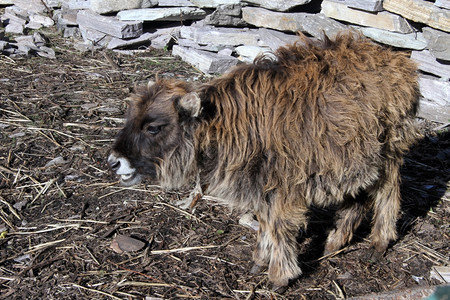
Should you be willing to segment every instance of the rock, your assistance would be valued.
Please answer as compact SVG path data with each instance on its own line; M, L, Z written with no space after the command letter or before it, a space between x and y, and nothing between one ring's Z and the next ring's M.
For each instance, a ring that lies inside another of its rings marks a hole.
M449 122L450 118L450 106L442 106L438 105L432 101L430 101L426 99L421 99L419 107L419 111L418 116L425 119L445 124Z
M286 0L280 0L276 1L270 0L245 0L245 1L270 10L281 11L283 12L293 8L302 5L307 4L312 1L310 0L292 0L294 1Z
M448 80L450 77L450 65L444 64L439 63L436 59L431 53L431 52L427 50L421 51L412 51L411 58L416 61L420 70L436 75L443 78L444 80Z
M115 37L122 38L133 38L142 35L143 31L143 26L142 22L125 22L121 21L114 17L108 17L102 16L86 10L80 10L77 15L77 22L79 25L81 31L81 27L93 29L97 31L105 33Z
M0 5L12 5L14 4L14 0L0 0Z
M40 24L45 27L49 27L54 25L54 21L50 18L46 16L36 14L29 17L30 21L30 22L34 22Z
M425 27L422 29L424 38L428 41L428 48L435 58L443 60L450 61L450 34L437 30L433 29L429 27Z
M243 19L248 23L258 27L262 27L285 31L297 32L300 31L308 33L313 36L317 37L321 37L324 31L327 36L332 37L338 32L346 29L346 26L321 14L297 13L284 13L267 10L262 8L248 7L242 8Z
M233 46L243 45L252 46L258 46L259 35L257 29L248 29L226 28L217 28L209 26L196 27L190 26L182 26L180 32L181 37L184 38L189 39L199 44L204 45L211 44Z
M326 0L322 1L322 13L331 18L363 26L367 26L385 30L403 33L410 33L413 31L411 27L405 19L397 15L387 12L370 13L350 8L343 4Z
M62 26L78 26L77 19L77 11L75 10L70 10L66 12L63 11L57 18L57 23Z
M23 9L30 13L40 14L44 14L47 10L47 9L41 0L14 0L14 5Z
M236 51L239 56L238 59L244 62L249 63L253 63L254 59L259 55L261 55L265 53L270 52L270 49L256 46L238 46L237 48L236 46Z
M212 14L208 15L205 19L205 24L209 25L222 26L243 27L248 24L242 19L242 9L241 5L220 5Z
M151 40L151 47L157 49L165 49L170 45L173 38L171 35L167 34L165 35L161 35Z
M17 17L21 19L26 22L28 19L30 15L30 13L26 10L17 6L13 5L15 6L10 6L5 8L5 11L3 17L4 19L8 19L12 17Z
M230 46L225 45L211 44L201 45L189 39L180 38L179 40L178 38L178 45L185 47L198 49L199 50L207 51L212 52L218 52L224 49L230 48Z
M45 164L44 168L49 168L49 167L61 165L69 163L69 160L64 159L62 156L59 156L51 160Z
M299 38L295 35L290 35L274 30L264 28L260 28L259 31L260 38L274 51L278 49L280 47L284 46L288 44L292 44L299 40Z
M424 75L419 76L419 83L420 91L423 97L427 99L432 101L438 105L442 106L446 106L450 109L450 82L438 79L435 77Z
M82 37L85 42L85 43L90 44L94 46L98 46L107 47L109 43L114 37L111 36L103 32L81 25L80 24L79 29Z
M349 7L371 12L375 12L382 11L383 9L383 0L362 0L364 1L358 0L331 0L331 1L343 4Z
M76 38L82 37L80 29L77 27L68 27L66 28L65 28L63 32L64 32L63 35L65 38L73 37Z
M25 26L25 25L27 22L28 18L28 14L21 14L22 10L18 10L20 11L9 9L11 10L6 9L4 14L2 18L2 20L7 20L7 23L13 23L11 22L18 23L19 23ZM14 5L13 7L10 8L14 8Z
M182 7L195 6L188 0L158 0L158 6L161 7Z
M5 28L5 33L10 34L23 34L24 32L24 25L20 23L14 22L10 22Z
M427 40L423 36L421 32L405 34L397 33L385 30L374 28L366 27L368 28L359 28L360 31L366 36L380 43L400 48L419 50L424 50L427 46Z
M39 46L39 51L37 51L37 55L43 57L51 59L55 59L56 57L55 51L51 48L45 46L41 46L40 48Z
M32 30L36 30L41 28L43 27L41 23L33 22L29 22L25 27Z
M206 15L205 11L199 8L187 7L181 7L179 8L159 8L137 9L121 11L117 14L118 18L123 21L130 21L128 20L137 21L178 21L189 20L202 19Z
M90 9L91 7L91 5L90 0L61 0L62 6L64 8L75 10Z
M212 74L224 73L230 68L238 64L238 59L232 57L195 49L182 47L183 46L174 45L173 47L172 54L175 56L179 56L185 61L191 64L197 68L201 71L205 73Z
M140 45L148 43L155 37L155 35L150 33L145 33L139 37L138 38L125 40L117 38L112 38L108 44L107 47L109 49L118 49L131 47Z
M229 5L240 4L241 1L239 0L190 0L191 3L198 7L203 8L216 8L220 5Z
M436 0L434 4L435 5L442 8L450 9L450 0Z
M400 15L408 19L412 20L416 22L424 23L432 27L448 32L450 32L450 11L436 7L433 3L421 0L384 0L383 4L383 8L387 10Z
M91 10L97 13L102 14L117 12L124 10L134 9L147 8L155 6L158 4L158 0L129 0L125 1L121 0L91 0Z
M119 253L136 251L140 250L145 247L145 243L141 241L128 236L118 234L111 243L110 247L116 252Z

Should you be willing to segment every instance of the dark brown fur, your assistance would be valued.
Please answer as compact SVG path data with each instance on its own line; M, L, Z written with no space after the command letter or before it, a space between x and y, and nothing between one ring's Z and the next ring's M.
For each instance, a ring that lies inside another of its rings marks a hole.
M269 265L269 280L278 286L287 285L288 281L302 274L297 262L296 238L299 230L307 226L306 212L311 204L323 206L341 205L335 230L329 233L325 251L334 252L349 242L367 210L374 210L371 241L377 251L384 252L390 241L397 239L395 226L400 205L399 182L399 170L403 155L418 136L414 123L419 97L415 66L404 54L387 50L351 33L342 35L319 46L311 44L305 37L301 44L280 48L276 53L276 61L262 57L253 64L239 66L227 74L204 85L195 87L180 81L161 80L134 95L126 126L117 140L114 151L127 158L140 173L155 173L165 188L175 188L197 181L209 184L206 193L224 199L233 208L254 211L260 223L254 261L259 266ZM353 198L364 189L369 196L365 202L356 202ZM145 127L162 125L161 133L147 134Z

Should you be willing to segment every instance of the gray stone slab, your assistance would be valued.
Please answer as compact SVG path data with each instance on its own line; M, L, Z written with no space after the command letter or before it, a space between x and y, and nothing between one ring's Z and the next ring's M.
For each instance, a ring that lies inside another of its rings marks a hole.
M234 49L235 48L228 45L223 45L211 44L201 45L189 39L179 38L177 41L180 46L197 49L200 50L212 52L218 52L224 49L230 49L230 48Z
M242 2L239 0L190 0L192 4L193 4L198 7L203 8L216 8L220 5L226 5L239 4Z
M412 28L404 18L398 15L384 11L376 13L372 13L350 8L347 5L326 0L323 0L321 8L322 8L321 12L328 17L339 20L363 26L376 28L391 31L403 33L409 33L414 32Z
M233 57L232 57L195 49L182 47L174 44L172 52L173 56L178 56L182 59L195 67L201 71L208 74L219 74L224 73L232 67L238 64L239 60Z
M24 32L24 25L19 23L14 22L10 22L5 28L5 33L8 34L23 34Z
M151 40L151 47L157 49L166 49L170 44L173 38L172 36L168 34L163 34L165 35L161 35Z
M158 0L158 6L161 7L184 7L195 6L188 0Z
M107 34L103 32L98 31L94 29L80 25L79 28L84 41L85 41L85 44L89 44L95 46L107 47L109 43L113 38L112 36Z
M43 27L44 26L40 23L34 22L28 22L25 27L26 28L33 30L37 30Z
M384 0L383 4L383 8L389 11L400 15L410 20L417 22L424 23L434 28L442 30L450 33L450 10L440 8L436 6L431 2L426 1L422 0Z
M297 13L284 13L272 11L266 9L253 7L245 7L242 9L243 15L243 19L248 23L260 27L269 28L284 31L296 32L300 31L308 33L313 36L317 37L321 37L324 33L328 36L332 37L339 32L346 29L346 26L321 14Z
M68 27L63 30L63 35L65 38L74 37L72 38L77 38L81 37L81 33L79 28L77 27Z
M248 25L242 18L242 5L220 5L214 12L206 17L204 21L207 25L221 26L242 27Z
M133 38L142 35L143 31L143 26L142 22L138 21L132 22L127 22L121 21L114 17L108 17L99 15L87 10L80 10L77 15L77 22L80 26L87 28L95 29L95 30L115 37L122 38Z
M260 38L274 51L283 46L290 44L292 44L299 40L299 38L295 35L291 35L287 34L274 30L264 28L260 28L259 31Z
M102 14L117 12L124 10L134 9L147 8L155 6L158 4L158 0L129 0L125 1L121 0L91 0L91 10L97 13Z
M436 75L443 78L444 80L448 80L450 77L450 65L444 64L439 63L429 50L424 50L422 51L412 51L411 58L418 64L418 68L423 71Z
M276 1L272 0L245 0L245 1L270 10L281 11L286 11L295 7L303 5L308 3L312 1L310 0L280 0Z
M436 0L434 4L439 7L443 8L450 9L450 0Z
M181 37L184 38L189 39L199 44L204 45L211 44L233 46L243 45L256 46L260 45L258 41L259 41L259 35L257 29L250 29L246 28L242 29L234 28L217 28L210 26L195 27L193 26L183 26L180 31Z
M41 0L14 0L14 5L15 5L29 12L38 13L45 13L47 10L45 6L42 2Z
M339 3L346 5L351 8L356 8L362 10L371 12L375 12L382 11L383 9L383 0L331 0L331 1Z
M434 29L429 27L426 27L422 29L424 37L428 42L428 48L433 55L437 58L443 60L450 61L450 34L445 32Z
M134 21L172 21L193 20L202 19L206 15L205 11L199 8L191 7L183 7L175 8L169 7L167 8L155 8L139 9L127 10L119 12L117 16L120 20L125 21L133 20Z
M149 44L152 39L156 37L156 35L151 33L145 33L138 38L126 40L117 38L112 38L107 47L109 49L119 49L131 47L141 45L147 43Z
M443 123L445 124L450 122L450 106L441 106L427 99L421 99L420 102L418 116L422 118L436 122Z
M360 27L359 30L366 36L380 43L400 48L419 50L424 50L427 46L427 41L421 32L405 34L397 33L389 31L370 27L364 28Z
M237 47L236 48L236 52L239 56L238 59L244 62L249 63L253 63L256 57L260 56L258 55L263 55L267 53L271 53L271 49L270 48L254 46L239 46Z
M33 15L30 15L29 19L31 23L32 22L38 23L45 27L49 27L54 25L54 21L50 18L46 16L37 14Z
M444 81L434 77L425 75L421 75L419 78L419 85L421 93L423 97L434 102L438 105L443 106L448 106L450 109L450 81Z
M5 11L4 15L2 16L2 20L8 20L8 23L19 23L23 25L25 25L27 21L28 17L23 17L19 15L19 16L9 11Z
M66 8L74 10L89 9L90 9L91 5L90 0L61 0L62 6L62 8Z

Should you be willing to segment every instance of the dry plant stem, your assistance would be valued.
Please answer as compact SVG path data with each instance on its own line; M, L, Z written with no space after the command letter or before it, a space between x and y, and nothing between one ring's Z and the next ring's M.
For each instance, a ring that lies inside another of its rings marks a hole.
M100 294L104 296L110 297L110 298L118 300L122 300L122 299L111 294L98 290L89 288L73 283L72 286L89 291L95 293Z

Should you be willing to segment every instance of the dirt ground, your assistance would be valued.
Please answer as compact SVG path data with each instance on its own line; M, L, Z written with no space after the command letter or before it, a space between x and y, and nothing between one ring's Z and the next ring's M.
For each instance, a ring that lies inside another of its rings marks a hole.
M255 242L255 231L238 224L239 216L223 207L205 199L200 200L194 212L179 209L172 203L185 195L180 193L164 193L149 181L131 188L121 187L106 165L106 157L115 136L122 125L126 106L125 98L134 84L144 82L156 76L194 80L205 80L201 73L163 51L150 50L135 56L120 55L110 51L80 53L53 32L47 32L58 59L0 57L0 299L142 299L146 297L179 299L183 298L288 299L336 299L440 284L429 276L433 266L449 266L449 227L450 211L449 198L450 142L448 129L433 130L439 125L420 120L425 136L411 151L402 170L402 217L398 224L400 236L379 262L368 259L367 222L358 232L356 241L335 256L325 259L321 258L325 233L331 227L332 211L316 208L312 210L309 230L303 234L299 257L304 275L292 284L283 296L270 292L266 274L250 275L252 246ZM118 235L130 237L146 243L141 250L117 253L111 245Z

